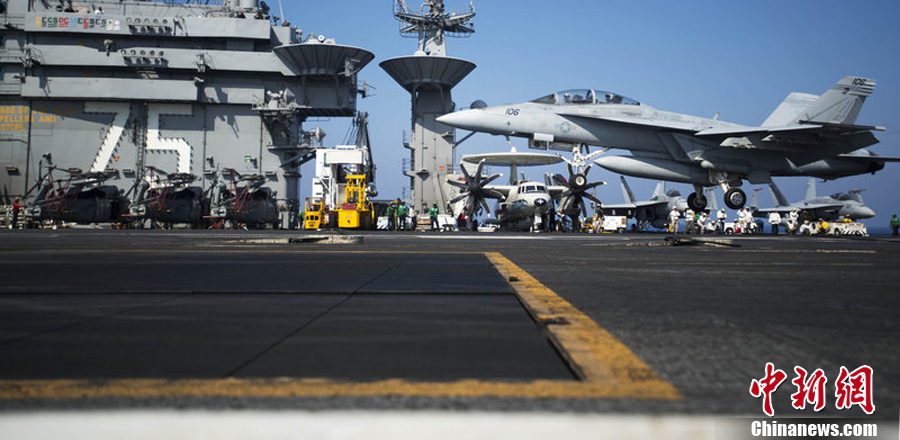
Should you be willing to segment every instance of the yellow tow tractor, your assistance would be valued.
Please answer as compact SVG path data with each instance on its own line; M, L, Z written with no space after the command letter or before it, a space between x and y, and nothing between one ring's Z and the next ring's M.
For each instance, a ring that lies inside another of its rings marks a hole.
M372 202L368 201L366 193L367 179L367 174L348 174L346 178L345 197L338 215L338 225L340 228L353 229L372 229L374 222L374 210Z
M316 230L322 227L323 222L327 225L328 213L323 200L321 197L309 197L305 199L304 220L304 229L309 230Z

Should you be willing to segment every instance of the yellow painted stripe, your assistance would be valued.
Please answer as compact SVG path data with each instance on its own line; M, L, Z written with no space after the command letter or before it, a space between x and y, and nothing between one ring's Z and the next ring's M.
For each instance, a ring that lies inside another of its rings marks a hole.
M600 387L607 386L626 392L622 397L669 399L681 399L681 395L674 387L662 379L619 340L567 301L499 253L485 253L486 257L509 282L518 296L536 321L544 324L551 338L573 368L580 373L585 382Z
M187 379L183 380L147 379L85 380L0 380L0 399L9 400L38 399L125 398L233 397L264 398L332 397L349 396L363 397L388 396L448 397L554 398L674 398L657 396L652 390L630 384L604 384L592 382L566 381L490 382L471 380L452 382L413 382L396 379L365 383L322 380L285 378L281 379Z
M36 399L220 397L279 398L355 396L484 397L519 398L619 398L678 399L683 398L676 389L660 378L619 341L589 318L499 253L486 253L486 257L506 279L515 278L510 284L534 318L540 322L550 319L564 319L568 325L546 325L551 338L573 367L584 377L582 381L489 382L474 380L464 380L453 382L414 382L398 379L369 382L345 382L320 379L287 378L271 379L187 379L181 380L153 379L77 380L0 380L0 399L9 400Z

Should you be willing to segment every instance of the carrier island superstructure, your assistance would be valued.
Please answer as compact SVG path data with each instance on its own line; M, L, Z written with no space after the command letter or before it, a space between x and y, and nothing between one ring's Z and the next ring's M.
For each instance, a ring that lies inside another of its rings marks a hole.
M245 0L192 2L113 0L2 0L0 26L0 205L20 197L37 217L55 215L86 222L155 216L175 221L217 218L262 226L297 227L299 166L314 157L314 134L301 126L310 117L354 117L359 93L357 75L375 56L367 50L338 44L323 35L307 34L277 18L264 2Z

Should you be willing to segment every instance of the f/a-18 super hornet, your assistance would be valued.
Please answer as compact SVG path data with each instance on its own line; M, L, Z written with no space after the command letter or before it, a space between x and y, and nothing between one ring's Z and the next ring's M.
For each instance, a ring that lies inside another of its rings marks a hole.
M735 209L745 206L746 194L739 188L745 179L754 184L768 184L773 176L809 176L830 179L879 171L886 162L899 159L880 157L863 148L879 142L871 132L884 131L883 127L856 125L856 119L865 100L875 89L876 81L848 75L820 96L802 93L791 93L760 126L755 127L659 110L615 93L589 89L560 91L525 103L489 107L479 100L471 108L439 117L437 121L458 128L500 135L528 138L530 148L571 150L582 144L628 150L633 155L601 157L593 162L611 171L632 176L694 184L694 191L688 198L688 204L694 211L704 209L707 203L702 187L719 186L724 190L726 206Z
M658 183L654 192L649 199L641 201L636 199L630 187L624 177L620 176L623 195L625 199L625 204L609 205L603 205L603 215L622 215L636 219L635 229L643 230L650 226L661 230L668 226L670 212L674 208L681 214L687 209L687 203L678 190L673 190L666 191L666 182L662 180Z
M502 229L521 230L533 229L539 223L544 229L549 226L549 217L556 201L558 214L569 216L577 228L579 215L586 216L585 198L600 205L600 200L587 191L606 183L602 181L589 182L586 176L591 166L579 171L568 164L569 175L568 179L559 174L553 175L544 183L522 179L516 181L517 166L527 166L546 165L563 161L559 156L537 153L519 153L515 151L504 153L493 153L469 155L462 157L463 162L478 163L474 174L470 174L464 165L460 167L462 174L457 177L448 177L448 183L460 190L459 194L450 200L451 205L463 202L462 207L470 215L476 214L483 208L490 212L487 199L498 199L497 219ZM486 176L481 175L485 165L511 166L510 181L508 185L491 185L501 174ZM556 184L550 186L549 180Z
M875 216L875 212L865 205L861 195L862 189L856 189L850 190L846 193L838 193L825 197L817 197L815 178L809 178L805 199L791 204L774 182L769 184L769 188L776 206L769 208L758 208L758 201L755 193L751 205L754 216L766 218L772 212L778 212L786 220L788 215L792 210L807 211L811 219L822 219L828 221L842 220L845 216L855 220L870 218Z

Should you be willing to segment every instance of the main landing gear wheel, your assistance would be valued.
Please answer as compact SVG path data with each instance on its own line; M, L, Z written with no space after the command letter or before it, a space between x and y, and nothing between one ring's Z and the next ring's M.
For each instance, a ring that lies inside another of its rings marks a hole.
M705 210L708 202L705 195L694 192L689 195L687 201L689 208L694 211L697 212Z
M741 189L737 188L732 188L725 192L724 200L726 205L731 209L739 209L743 208L746 202L746 195Z

